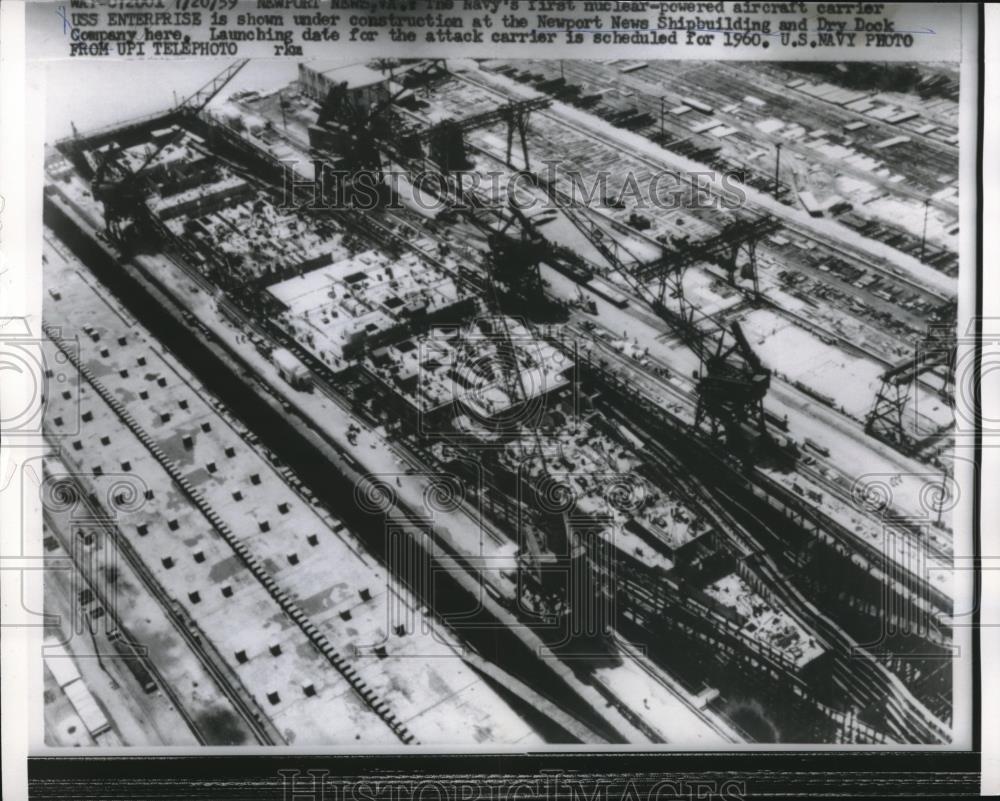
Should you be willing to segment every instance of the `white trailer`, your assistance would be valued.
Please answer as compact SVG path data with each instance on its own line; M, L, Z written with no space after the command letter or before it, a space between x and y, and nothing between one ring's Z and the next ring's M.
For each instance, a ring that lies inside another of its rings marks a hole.
M285 348L276 348L271 355L272 360L284 380L292 386L298 388L307 387L311 381L311 375L309 369L293 354Z

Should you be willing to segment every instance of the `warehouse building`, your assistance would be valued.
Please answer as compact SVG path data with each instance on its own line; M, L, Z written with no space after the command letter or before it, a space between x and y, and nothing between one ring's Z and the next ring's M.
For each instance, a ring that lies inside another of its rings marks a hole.
M332 89L337 88L346 93L351 103L357 110L367 112L374 106L389 99L389 77L362 64L347 64L323 61L299 63L299 84L303 92L312 99L318 102L324 101Z

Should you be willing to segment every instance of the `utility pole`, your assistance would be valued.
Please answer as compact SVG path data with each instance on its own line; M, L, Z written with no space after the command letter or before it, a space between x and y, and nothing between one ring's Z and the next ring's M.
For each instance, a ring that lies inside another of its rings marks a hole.
M665 95L660 97L660 131L661 145L665 139L665 129L664 125L666 109L665 110L666 99Z
M779 141L776 145L776 158L774 182L774 194L777 200L779 198L780 180L780 156L782 145Z
M930 199L929 197L924 200L924 212L922 233L920 255L920 262L924 261L929 208Z

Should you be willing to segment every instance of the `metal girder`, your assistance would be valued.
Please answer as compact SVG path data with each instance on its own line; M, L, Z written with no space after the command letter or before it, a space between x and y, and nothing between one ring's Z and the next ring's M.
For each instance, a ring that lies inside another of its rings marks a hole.
M625 280L631 290L661 319L680 335L685 344L700 358L696 427L708 419L713 437L724 427L728 435L737 427L749 422L762 434L766 433L763 400L769 387L771 374L752 350L738 323L733 323L729 330L719 329L715 342L711 332L700 328L695 321L697 309L685 299L677 277L676 311L667 308L664 288L667 278L681 276L674 263L666 270L662 270L673 254L664 257L649 265L642 265L635 256L616 243L609 244L602 230L571 202L567 202L553 187L545 183L546 190L565 215L606 260L613 270ZM747 237L761 236L763 231L775 230L777 222L769 218L744 221L716 237L688 248L681 258L681 263L693 264L726 247L743 246ZM659 292L649 289L650 279L658 274L662 277ZM634 265L625 265L619 250L625 250ZM727 347L727 336L733 339Z
M544 97L539 97L525 100L509 102L494 109L464 118L444 121L421 131L417 135L426 142L433 136L436 129L445 125L456 125L461 131L465 132L512 120L520 116L526 115L532 111L546 108L551 105L551 99Z
M751 219L738 219L724 227L719 234L696 243L674 242L675 250L654 261L641 265L634 270L635 277L644 284L655 280L659 282L658 294L662 302L671 287L675 293L683 293L682 281L684 270L699 262L718 263L726 269L731 283L735 284L735 276L739 254L743 251L747 258L741 276L752 280L755 296L759 294L756 260L756 245L759 239L781 229L781 223L774 218L767 215Z
M929 327L926 337L917 346L913 355L895 365L884 372L871 410L865 420L865 431L870 435L910 452L917 448L921 439L917 432L908 430L905 417L916 387L923 375L944 367L943 385L936 390L949 405L954 405L954 375L957 352L957 340L954 321L949 318L943 322Z
M249 63L249 59L240 59L220 72L198 90L186 98L177 107L188 112L198 113L205 108L240 71Z
M913 385L912 381L906 380L897 381L890 379L882 381L877 391L875 403L866 419L865 428L866 433L882 440L910 449L917 439L906 429L905 416L909 402Z
M507 151L506 162L510 164L515 133L519 137L525 169L530 169L527 138L529 114L533 111L543 109L551 105L551 100L543 97L519 101L512 101L489 111L463 118L446 120L413 134L414 139L421 144L428 143L440 151L442 140L447 142L445 158L434 158L445 172L451 172L453 164L463 165L466 157L464 141L464 134L469 131L505 122L507 126Z

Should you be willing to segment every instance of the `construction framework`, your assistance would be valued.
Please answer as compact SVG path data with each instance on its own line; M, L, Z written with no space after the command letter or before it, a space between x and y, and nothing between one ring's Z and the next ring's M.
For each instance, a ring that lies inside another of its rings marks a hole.
M913 355L893 366L883 373L873 406L865 421L866 433L897 448L907 454L916 454L952 427L952 423L937 431L922 433L919 428L918 410L914 408L915 394L919 387L931 388L949 407L955 403L955 370L957 345L954 321L931 325L924 340L918 344ZM940 385L932 389L927 382L936 377Z

